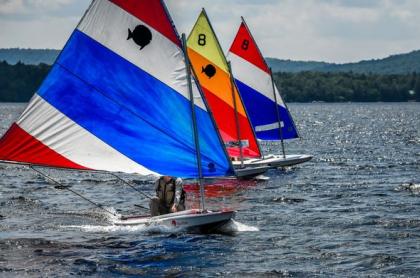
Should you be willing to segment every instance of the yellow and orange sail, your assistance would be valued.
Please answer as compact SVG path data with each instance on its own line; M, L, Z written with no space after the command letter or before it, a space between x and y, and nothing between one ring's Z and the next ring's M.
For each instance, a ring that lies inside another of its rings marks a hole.
M228 152L231 157L240 157L239 141L242 145L242 153L243 157L261 157L261 152L256 138L242 101L235 85L231 79L228 63L208 18L203 8L187 40L187 49L191 64L202 89L209 106Z

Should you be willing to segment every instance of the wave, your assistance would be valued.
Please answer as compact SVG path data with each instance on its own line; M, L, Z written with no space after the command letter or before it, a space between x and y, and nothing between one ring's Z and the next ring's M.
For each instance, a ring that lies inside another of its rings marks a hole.
M239 222L232 219L227 223L221 227L219 229L220 232L228 234L233 234L241 232L256 232L260 231L258 227L247 225Z

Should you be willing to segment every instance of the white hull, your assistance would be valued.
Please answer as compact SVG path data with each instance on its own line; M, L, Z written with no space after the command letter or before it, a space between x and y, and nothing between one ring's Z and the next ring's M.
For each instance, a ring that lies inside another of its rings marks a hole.
M235 217L235 211L228 210L224 211L218 211L214 212L210 211L204 211L196 209L192 209L153 217L147 216L134 216L124 217L113 223L116 225L135 225L158 226L164 226L186 230L197 230L203 232L212 232Z
M290 166L306 162L312 159L312 155L286 155L285 159L282 155L268 155L263 158L259 159L249 159L244 161L245 168L246 167L254 167L267 166L271 168L283 167ZM234 161L233 164L236 169L237 169L242 166L240 161Z
M238 165L233 164L235 168L236 177L245 179L248 178L252 178L256 176L258 176L265 173L270 167L267 165L249 165L244 163L244 167L242 168L241 169L241 165L240 161Z

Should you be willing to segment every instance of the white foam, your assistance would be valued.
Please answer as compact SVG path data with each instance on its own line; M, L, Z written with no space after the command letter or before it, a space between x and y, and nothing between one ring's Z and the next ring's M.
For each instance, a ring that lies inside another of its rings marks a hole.
M220 229L221 232L226 233L249 232L256 232L260 231L258 227L252 226L247 225L236 221L232 219L226 224L222 227Z
M62 228L67 228L80 230L84 232L91 233L106 233L125 232L140 232L145 230L147 226L143 225L129 226L106 225L69 225L67 226L62 226Z
M61 226L61 228L68 229L76 229L88 233L174 233L179 232L182 230L176 227L160 226L159 225L147 226L143 224L138 225L73 225Z
M398 188L394 189L398 191L405 190L409 191L414 194L419 194L420 192L420 184L410 183L404 183L406 184L401 184Z
M154 225L150 226L142 224L136 225L112 225L71 225L61 226L61 228L66 229L74 229L79 230L83 232L90 233L109 233L113 234L118 233L132 233L157 234L176 233L183 232L183 229L178 227L170 227L163 225ZM258 227L247 225L239 222L232 220L218 229L220 232L228 234L233 234L241 232L256 232L260 231Z
M260 175L259 175L253 178L256 180L262 181L266 181L270 180L270 177L266 176L262 174Z

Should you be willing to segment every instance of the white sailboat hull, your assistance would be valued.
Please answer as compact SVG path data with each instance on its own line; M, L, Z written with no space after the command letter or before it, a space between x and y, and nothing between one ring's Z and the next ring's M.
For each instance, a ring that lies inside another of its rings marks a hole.
M245 160L244 162L244 167L241 166L241 162L237 165L234 164L236 177L243 179L247 179L255 177L263 174L271 168L267 165L259 164L261 165L250 165L245 163Z
M312 159L312 156L303 154L304 155L287 155L284 158L283 155L269 155L259 159L249 159L244 161L245 167L256 167L267 166L273 168L291 166L306 162ZM237 169L241 167L241 161L233 161L233 166Z
M181 229L191 231L189 230L204 232L212 232L235 217L236 212L231 210L217 211L204 211L197 209L192 209L153 217L147 216L134 216L124 217L113 223L116 225L135 225L158 226L163 226Z

